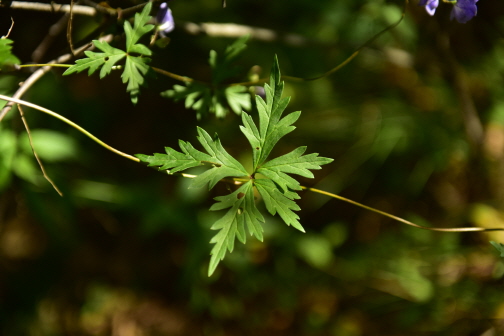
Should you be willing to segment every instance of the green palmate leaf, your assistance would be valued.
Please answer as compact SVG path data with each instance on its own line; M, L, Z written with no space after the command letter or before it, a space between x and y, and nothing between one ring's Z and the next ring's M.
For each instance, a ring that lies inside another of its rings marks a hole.
M235 86L227 87L224 92L225 94L225 98L230 107L232 111L239 115L245 110L250 110L252 105L249 93L247 87L239 85Z
M317 170L321 169L320 165L328 164L334 160L320 156L316 153L306 155L302 155L306 150L306 146L301 146L289 153L274 159L268 161L259 168L257 172L269 178L274 181L285 191L289 189L296 190L301 190L299 182L286 174L295 174L309 178L313 178L313 173L308 169Z
M125 21L124 27L126 38L126 51L112 47L107 42L96 40L92 41L96 48L103 51L99 53L90 51L84 51L87 58L76 60L76 63L66 70L62 75L68 75L77 72L88 70L88 75L92 75L97 69L101 68L100 73L100 79L109 74L115 65L121 60L126 57L126 61L123 72L121 76L123 83L127 84L127 92L129 92L133 103L137 103L140 87L144 82L144 77L149 69L148 63L151 58L147 58L153 53L145 45L137 43L142 36L153 30L155 26L146 24L151 18L149 15L152 5L149 1L144 8L141 13L136 13L133 28L128 21Z
M20 60L15 56L13 55L11 50L12 48L11 43L12 45L13 41L9 39L5 38L1 38L0 41L0 70L4 70L7 69L12 66L20 64Z
M199 119L208 113L215 114L216 117L221 118L226 116L230 110L240 115L244 110L248 110L252 107L251 96L247 87L239 85L229 86L223 85L223 83L239 73L239 69L236 69L232 64L245 48L249 35L240 38L227 48L221 58L214 49L210 52L209 63L212 69L212 77L211 84L206 84L194 82L186 82L184 86L178 85L174 85L172 89L162 92L160 96L174 99L176 101L185 100L185 107L197 111L197 118Z
M250 234L255 236L258 240L263 241L263 233L262 223L264 223L264 218L256 207L252 181L250 180L244 184L234 192L228 195L214 198L217 202L209 210L220 210L230 208L223 217L213 224L211 230L220 230L209 242L215 244L211 252L211 258L208 272L209 276L213 273L220 260L223 260L227 251L233 252L234 246L235 236L244 244L246 241L245 225L247 227Z
M246 229L259 240L263 239L262 235L264 218L255 206L254 187L258 190L270 215L279 215L286 224L305 232L295 211L301 210L294 200L300 198L296 191L301 189L299 182L287 174L294 174L313 179L312 170L331 162L331 158L319 157L316 153L304 155L307 147L300 147L286 154L268 161L266 160L279 139L295 129L292 125L300 116L300 112L293 112L282 118L282 114L290 99L281 97L284 85L280 80L280 72L276 57L269 84L265 85L266 101L258 97L259 128L254 122L251 116L242 113L243 126L240 127L252 146L253 152L253 170L250 176L241 164L225 151L217 135L212 138L206 131L198 127L198 139L207 154L197 150L184 140L179 142L182 153L170 148L166 148L166 154L155 154L151 156L137 154L138 158L149 165L169 170L173 173L204 164L209 164L213 166L193 180L192 187L201 187L208 184L210 189L220 180L231 177L240 177L239 182L244 184L228 195L215 198L217 202L209 210L217 210L228 209L222 218L215 222L211 229L220 231L210 240L214 245L211 252L209 275L213 273L218 264L225 256L228 251L233 252L235 237L245 244L246 236ZM186 105L196 109L210 106L219 95L213 94L202 85L197 83L188 83L187 86L176 86L166 94L176 99L185 98ZM244 103L240 97L234 97L239 91L232 86L225 91L229 102L234 99L234 103L241 107ZM256 174L261 174L266 178L256 178ZM233 53L237 52L234 48L240 49L236 46L230 49Z

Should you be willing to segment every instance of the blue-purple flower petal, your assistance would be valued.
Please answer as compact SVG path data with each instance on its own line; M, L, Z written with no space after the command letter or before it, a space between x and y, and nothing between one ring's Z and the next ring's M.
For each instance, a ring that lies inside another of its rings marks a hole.
M432 16L434 15L437 8L439 4L439 0L420 0L419 4L420 6L424 6L428 14Z
M162 2L160 6L157 14L156 19L158 25L158 29L161 35L161 36L166 37L166 33L167 34L174 30L175 25L173 17L171 10L166 2Z
M455 3L451 12L450 19L453 20L454 18L461 23L465 23L474 17L477 13L477 9L476 2L479 0L459 0Z

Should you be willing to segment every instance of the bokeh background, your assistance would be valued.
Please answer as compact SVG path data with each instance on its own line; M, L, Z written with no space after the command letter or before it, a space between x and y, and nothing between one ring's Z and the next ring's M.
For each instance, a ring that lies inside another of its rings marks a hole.
M211 278L207 278L212 223L222 214L208 211L214 197L229 192L223 184L211 191L188 189L189 180L160 173L107 151L68 125L35 110L25 109L37 150L49 175L65 195L61 198L43 178L31 151L18 111L12 110L0 126L0 335L16 335L306 335L369 336L432 335L501 335L504 316L504 264L488 241L504 242L503 233L438 233L412 228L349 204L317 194L302 191L299 212L305 235L272 216L266 218L264 243L250 237L246 245L237 244ZM302 184L335 193L429 227L504 227L504 3L493 0L478 1L478 15L465 25L448 20L451 5L442 3L433 18L413 1L406 6L404 21L363 49L355 59L335 74L312 82L286 82L285 95L293 96L287 111L303 111L296 130L279 143L274 154L280 155L299 145L336 160L315 173L315 179L302 179ZM170 1L177 25L166 48L154 47L153 66L201 80L209 80L208 56L211 49L221 52L235 39L209 34L193 34L184 29L187 23L233 23L272 30L277 36L271 40L251 39L238 64L243 70L242 82L253 65L266 77L276 53L284 76L316 77L343 61L374 35L400 18L404 5L401 1L363 0L228 0L224 10L220 0ZM162 152L165 146L177 147L178 139L195 142L197 124L212 133L217 131L226 149L245 163L251 160L248 142L239 130L240 117L232 113L222 120L210 115L198 121L194 110L186 110L183 103L160 98L160 93L179 83L161 75L149 78L136 106L132 104L118 73L101 80L85 73L62 77L62 69L53 69L31 88L23 98L62 114L117 149L130 154ZM13 17L14 53L26 64L34 61L34 53L62 14L0 8L0 35L6 35ZM67 52L66 27L35 58L37 62L47 62ZM75 46L102 23L105 18L74 17L73 27ZM33 69L0 73L0 93L12 94ZM112 8L128 8L139 1L107 1ZM110 20L103 33L121 33L122 25Z

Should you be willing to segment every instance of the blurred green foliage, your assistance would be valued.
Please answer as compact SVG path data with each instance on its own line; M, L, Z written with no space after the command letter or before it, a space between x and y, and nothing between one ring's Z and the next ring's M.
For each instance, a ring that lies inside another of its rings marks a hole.
M307 233L291 231L275 218L266 218L263 244L254 240L236 249L210 279L206 275L212 224L217 215L207 210L213 198L227 192L224 184L211 191L188 189L188 179L163 175L108 152L58 120L28 109L24 112L34 135L34 144L49 175L65 194L61 199L43 178L29 146L17 110L12 110L0 125L0 333L7 335L258 335L305 335L370 336L429 335L458 336L502 333L504 264L488 241L504 242L502 233L436 233L410 228L348 204L307 192L302 193L300 220ZM496 1L479 0L477 17L465 24L449 21L446 15L429 16L414 2L407 4L405 21L361 51L357 58L332 76L311 82L286 82L285 95L292 96L291 109L304 111L295 131L273 154L280 155L303 145L336 161L301 184L328 190L426 226L447 227L467 226L496 227L504 224L503 44L504 4ZM154 47L151 66L205 81L212 77L206 61L210 50L222 51L233 39L218 36L190 34L183 23L220 22L267 28L276 33L272 41L252 37L237 64L246 69L263 69L259 76L267 76L273 54L278 55L283 75L312 78L334 67L379 31L399 18L403 2L332 0L304 1L228 0L226 10L218 0L170 1L177 24L165 49ZM231 112L225 119L203 118L197 122L194 111L159 96L177 82L161 75L147 79L148 85L134 107L115 73L101 80L83 74L61 77L62 71L55 68L31 88L23 98L62 114L112 146L128 153L152 153L194 136L196 123L213 134L217 130L228 151L244 163L250 155L245 138L238 132L239 117ZM14 53L22 63L32 62L32 52L40 45L60 14L0 8L0 35L7 34L13 17L15 24L10 35ZM74 17L74 46L89 42L81 39L101 23L100 18ZM0 91L11 95L32 70L0 73ZM39 61L49 61L68 51L64 28ZM109 6L125 8L138 2L109 1ZM120 33L122 25L111 22L106 31Z

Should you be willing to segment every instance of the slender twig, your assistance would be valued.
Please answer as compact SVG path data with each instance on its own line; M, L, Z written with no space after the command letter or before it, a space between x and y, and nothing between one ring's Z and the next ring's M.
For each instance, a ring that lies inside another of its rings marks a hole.
M55 40L66 27L69 19L68 13L65 13L56 23L52 24L42 41L35 49L32 53L32 58L33 62L40 62Z
M41 160L35 150L32 137L31 134L30 129L24 115L23 109L22 109L20 104L17 104L18 109L20 113L21 118L27 132L28 137L30 145L31 148L34 156L38 163L42 173L45 179L50 183L57 193L61 196L63 196L63 194L52 180L47 174Z
M361 50L365 48L375 41L376 39L389 30L393 29L401 23L405 17L407 0L406 1L401 16L396 22L388 26L376 34L368 40L342 62L335 67L331 69L323 74L315 77L309 78L303 78L291 76L281 76L282 80L297 82L312 81L320 79L328 76L338 71L345 66L351 61L359 54ZM172 78L178 80L186 82L197 81L187 77L174 74L170 72L157 68L153 68L153 70L159 73L163 74ZM257 80L237 83L227 84L227 86L251 86L263 84L269 80L268 78L262 78ZM242 36L250 32L243 32L238 36Z
M0 37L3 38L9 38L9 36L14 26L14 20L11 16L11 25L8 31L7 35Z
M144 7L146 3L139 4L125 9L115 9L98 4L91 1L84 1L89 4L88 6L78 5L73 5L75 6L65 4L65 5L53 3L49 4L33 2L17 1L12 1L10 7L14 9L18 9L40 11L67 13L71 12L78 15L91 16L95 16L99 13L105 14L111 16L116 16L118 19L127 17L138 11Z
M73 17L74 11L73 13L74 4L75 6L74 0L71 0L70 7L69 18L67 28L67 41L69 45L70 51L75 58L75 51L73 46L72 33L73 21Z
M405 16L406 10L406 6L409 0L405 0L404 7L401 16L396 22L388 26L376 34L359 47L348 57L342 62L335 67L326 72L321 75L315 77L307 78L303 78L291 76L281 76L282 80L297 82L312 81L320 79L328 76L338 71L345 66L351 61L359 54L361 50L367 47L383 34L388 31L398 26L403 20ZM262 78L255 81L251 81L239 83L230 84L230 86L235 86L239 85L248 86L258 85L267 82L269 78Z
M153 67L151 67L152 70L156 72L164 75L179 81L186 82L192 82L194 81L202 83L201 81L198 81L188 77L175 74L165 70L159 68Z
M336 194L313 188L301 186L302 189L321 194L344 201L362 208L379 214L413 227L431 231L446 232L473 232L496 231L503 231L504 228L479 228L473 227L451 228L445 228L425 227L396 216L360 203ZM21 100L9 97L4 95L0 95L0 99L3 100L30 107L50 115L62 121L75 128L105 148L119 155L136 162L141 162L140 159L128 154L122 152L105 143L75 123L57 113L38 105ZM178 175L189 178L195 178L197 175L181 173L175 173ZM242 178L233 178L234 184L240 184L246 181ZM172 175L167 169L165 173Z
M102 146L115 153L136 162L141 162L138 158L122 152L110 146L102 141L80 126L71 121L55 112L41 106L21 100L3 95L0 95L0 99L3 100L33 108L40 111L50 115L64 122L78 130Z
M19 105L23 105L40 111L50 115L64 122L73 127L82 133L87 136L100 145L109 150L121 156L133 161L137 162L141 162L140 159L128 154L122 152L105 143L83 128L66 118L53 111L50 110L35 104L3 95L0 94L0 100L5 100ZM171 174L168 169L165 172L170 175L177 175L182 176L188 178L194 178L198 176L196 175L183 173L179 173ZM43 168L41 167L43 171L44 172Z
M357 206L370 211L374 212L405 224L411 226L422 229L426 230L442 232L472 232L495 231L503 231L504 228L486 228L472 227L450 228L445 228L425 227L414 223L404 219L385 212L365 205L344 197L336 194L313 188L306 187L302 186L303 189L328 196Z
M271 42L280 41L286 44L298 47L309 45L325 45L323 42L315 41L309 39L301 35L290 33L281 33L271 29L244 25L233 23L221 23L205 22L201 23L187 22L177 22L177 26L182 28L187 33L193 35L203 34L213 37L238 38L249 34L251 38L258 41Z
M67 13L72 10L74 14L89 16L94 16L97 14L97 10L95 8L88 6L76 5L71 8L71 5L65 5L53 3L49 4L33 2L16 1L12 1L10 8L17 9L54 12L63 12Z

